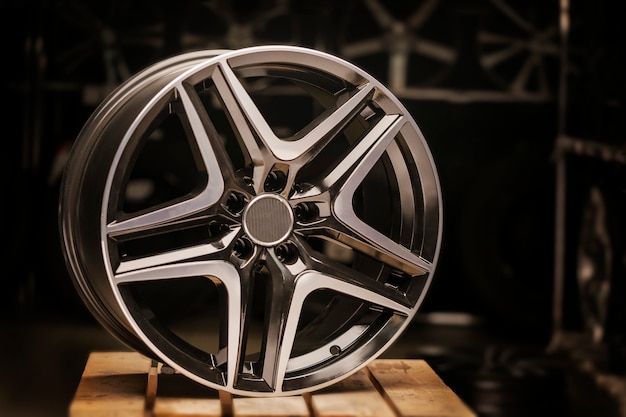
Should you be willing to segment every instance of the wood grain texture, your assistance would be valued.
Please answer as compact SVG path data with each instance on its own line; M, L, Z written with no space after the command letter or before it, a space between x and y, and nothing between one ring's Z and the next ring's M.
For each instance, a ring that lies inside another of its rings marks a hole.
M89 356L80 382L69 408L69 417L143 417L145 410L145 400L147 377L150 368L151 360L135 352L94 352Z
M382 359L373 361L368 367L374 380L380 386L379 391L396 410L398 414L404 417L476 417L475 413L446 385L424 360L406 360Z
M267 398L257 398L236 396L204 386L180 374L162 373L160 365L135 352L93 352L89 357L69 410L69 417L310 417L476 417L475 413L445 384L425 361L401 359L376 359L361 370L329 387L302 395Z

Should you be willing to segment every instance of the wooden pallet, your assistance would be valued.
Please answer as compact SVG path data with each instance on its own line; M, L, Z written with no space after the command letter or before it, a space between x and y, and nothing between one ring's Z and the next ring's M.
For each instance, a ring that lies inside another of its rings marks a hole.
M135 352L92 352L89 357L81 379L69 408L69 417L257 417L261 416L320 417L477 417L423 360L404 360L378 359L371 362L367 367L328 388L298 396L270 398L254 398L234 396L202 386L182 375L161 373L161 367L153 361Z

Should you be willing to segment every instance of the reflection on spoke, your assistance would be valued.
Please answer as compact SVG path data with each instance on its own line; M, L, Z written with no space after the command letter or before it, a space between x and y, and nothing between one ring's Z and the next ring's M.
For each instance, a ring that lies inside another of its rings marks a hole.
M300 300L300 296L303 299L314 291L321 289L326 289L335 291L358 299L368 303L388 309L403 315L408 316L411 311L411 307L392 299L395 297L388 297L378 291L374 291L365 287L362 282L356 283L352 283L339 279L335 276L331 276L314 271L309 271L300 275L296 283L296 288L294 292L294 300ZM291 305L296 305L293 301Z
M226 322L222 324L221 336L228 347L227 367L228 381L229 386L234 387L239 381L239 374L243 366L246 359L246 348L248 341L250 327L253 320L253 315L251 308L254 296L255 277L254 266L255 262L250 262L246 266L239 270L239 280L236 285L240 291L232 296L238 296L239 300L233 300L229 294L227 317ZM231 304L239 308L230 308Z
M219 240L215 242L167 252L159 254L126 261L122 260L116 271L117 274L124 274L130 271L145 270L153 270L170 263L183 261L203 256L220 254L225 248L229 247L232 242L239 233L240 228L235 228L226 234ZM133 276L145 276L143 275L130 275ZM120 275L115 278L120 279Z
M280 389L287 365L281 361L287 361L292 350L293 340L287 332L287 322L285 318L289 316L293 310L297 310L296 317L300 317L301 304L294 304L293 295L295 278L278 259L272 250L269 254L267 265L271 275L271 282L268 289L270 300L267 304L269 309L265 313L266 326L261 351L261 359L263 366L263 378L273 389Z
M266 135L273 135L270 128L233 72L226 64L216 66L212 78L228 117L233 125L235 133L245 147L254 168L253 176L254 188L258 194L262 190L264 180L271 167L266 164L265 149L262 139L257 136L259 130ZM256 122L254 126L250 120L250 112L254 115Z
M307 268L299 272L297 277L310 272L326 276L325 280L334 279L342 282L343 284L334 284L330 287L326 286L320 286L319 289L332 289L338 285L342 288L354 287L350 294L363 301L379 304L369 297L369 294L378 294L395 305L401 305L405 308L409 308L411 303L402 292L397 291L381 282L374 279L355 269L329 259L326 255L314 251L306 242L298 241L297 244L303 259L303 263L307 265ZM364 290L362 295L360 290Z
M144 232L149 232L158 229L167 229L171 227L175 228L187 222L192 223L195 219L183 219L206 208L200 195L193 198L182 202L169 205L165 207L132 217L126 220L116 221L109 223L106 227L106 232L107 236L119 239L131 235L140 235Z
M333 238L353 249L380 261L393 268L404 272L410 275L423 275L429 272L432 268L431 262L415 254L404 246L385 236L357 218L355 218L351 227L348 225L344 226L338 223L332 224L330 221L329 232Z
M369 170L384 152L386 148L405 122L401 116L395 115L386 115L373 127L345 157L335 163L334 168L316 185L293 196L290 203L294 206L299 203L309 202L320 203L322 207L327 206L334 195L338 194L340 190L348 188L348 193L354 193L354 191L369 172ZM352 205L351 196L346 196L346 204ZM325 216L331 215L330 210L326 210L320 215ZM335 204L335 210L342 209Z
M396 115L385 115L371 130L329 174L320 182L323 184L324 191L342 184L342 189L346 187L353 193L356 188L360 184L376 161L382 156L387 146L393 139L406 121L400 116ZM348 180L344 177L349 175Z
M343 104L336 109L326 118L303 137L296 142L276 143L280 150L285 147L292 148L290 153L285 152L282 157L283 160L289 160L304 157L304 162L308 162L333 138L334 134L343 128L348 120L352 117L364 106L366 101L370 98L373 92L373 86L369 84L360 87L355 94L351 97ZM275 155L278 152L274 151Z

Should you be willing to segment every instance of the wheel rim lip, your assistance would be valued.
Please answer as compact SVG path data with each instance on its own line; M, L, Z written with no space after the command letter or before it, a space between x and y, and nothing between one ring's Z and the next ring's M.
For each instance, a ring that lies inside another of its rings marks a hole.
M160 89L160 93L154 97L146 104L134 123L127 130L125 137L120 143L107 177L101 209L101 213L106 213L108 200L112 194L112 182L120 164L121 155L138 124L147 114L151 108L182 80L186 80L192 75L221 61L227 62L231 58L235 59L246 54L284 52L290 54L301 54L330 62L334 65L347 67L350 71L366 79L386 94L386 99L390 100L397 109L405 114L409 114L404 107L383 85L355 66L338 58L328 54L303 48L287 46L271 46L267 47L253 47L235 51L227 51L192 66ZM403 331L411 320L426 293L435 270L440 248L442 220L441 191L433 159L414 120L408 116L407 121L422 141L420 149L425 152L433 174L432 178L438 203L438 222L432 269L429 275L425 286L416 305L412 308L412 312L391 338L379 348L368 360L362 361L341 377L348 376L360 369L386 349ZM124 300L115 281L115 274L109 261L111 257L106 244L106 239L101 238L101 249L105 260L104 265L112 291L119 307L128 321L129 326L146 346L160 358L169 358L152 341L135 321ZM333 384L337 378L333 378L325 382L310 387L284 392L279 387L277 395L290 394L297 394L324 387ZM169 364L190 378L206 385L206 381L199 376L174 362ZM267 394L235 389L232 387L218 386L215 388L226 389L236 394L242 394L250 396L267 396ZM102 236L107 236L107 223L106 216L101 215L101 230ZM324 65L311 66L316 69Z

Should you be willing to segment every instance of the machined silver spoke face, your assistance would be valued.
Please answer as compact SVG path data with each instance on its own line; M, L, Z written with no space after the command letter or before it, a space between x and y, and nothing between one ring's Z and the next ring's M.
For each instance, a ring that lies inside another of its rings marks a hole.
M228 51L211 51L182 54L148 68L127 81L98 108L78 136L63 181L59 223L68 267L82 298L98 320L121 341L205 385L240 395L261 396L296 394L325 387L354 372L382 353L405 329L421 304L434 274L440 243L442 209L438 177L428 146L411 115L384 85L348 62L322 52L292 46L267 46Z

